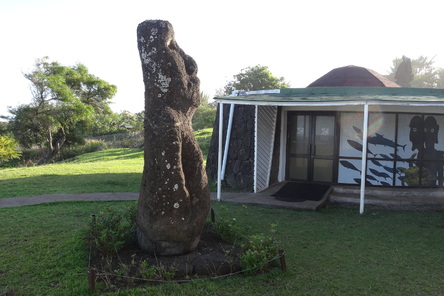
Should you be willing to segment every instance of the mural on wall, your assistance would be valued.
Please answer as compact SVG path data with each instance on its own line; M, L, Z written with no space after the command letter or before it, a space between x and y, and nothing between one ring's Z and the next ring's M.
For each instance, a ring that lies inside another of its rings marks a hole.
M439 129L439 123L444 124L444 116L432 115L392 114L384 113L369 113L367 168L366 184L380 186L442 186L444 151L438 150L436 146L440 139L444 139L444 135ZM363 138L362 125L363 113L357 113L353 115L344 112L341 117L340 153L338 183L360 184L361 177L362 136Z
M439 144L439 138L443 139L442 132L439 131L439 126L438 121L443 122L443 116L429 115L416 115L409 118L409 131L408 135L411 145L411 149L409 159L399 164L399 170L403 173L398 179L397 185L404 186L442 186L443 169L444 151L437 149L436 144Z

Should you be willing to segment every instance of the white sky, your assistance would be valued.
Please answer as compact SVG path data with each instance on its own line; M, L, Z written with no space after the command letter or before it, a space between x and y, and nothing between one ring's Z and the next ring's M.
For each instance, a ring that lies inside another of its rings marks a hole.
M413 59L423 55L435 58L435 66L444 68L444 42L442 22L443 17L442 2L438 0L409 1L387 0L362 1L358 0L266 0L227 0L221 1L201 0L117 0L0 0L0 115L8 115L6 107L29 103L31 99L28 82L22 74L31 70L36 59L46 56L67 66L82 62L91 73L108 82L117 85L118 91L111 106L115 112L123 111L138 112L144 110L144 88L137 46L136 29L138 24L147 19L165 19L172 23L179 46L197 61L202 91L213 97L217 89L221 88L244 68L260 64L268 67L275 76L282 76L294 87L304 87L332 69L348 65L356 65L372 69L384 75L389 71L393 58L405 55Z

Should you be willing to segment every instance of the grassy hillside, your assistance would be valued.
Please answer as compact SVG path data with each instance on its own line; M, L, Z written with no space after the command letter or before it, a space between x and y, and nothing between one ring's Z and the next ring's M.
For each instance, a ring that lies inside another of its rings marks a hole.
M143 149L118 148L120 149L110 149L84 154L68 161L42 166L18 168L12 168L0 169L0 198L55 193L82 193L105 192L138 192L139 190L143 168ZM203 151L205 161L208 150L212 129L206 129L195 132L196 138Z
M138 192L140 185L141 175L143 168L143 150L137 149L110 149L101 151L85 154L72 161L68 162L35 167L0 169L0 198L5 197L9 197L55 193L103 192Z

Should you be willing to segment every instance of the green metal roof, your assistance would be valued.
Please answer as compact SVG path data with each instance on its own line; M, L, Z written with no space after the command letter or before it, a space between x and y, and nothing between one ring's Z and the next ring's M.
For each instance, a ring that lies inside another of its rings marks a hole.
M217 102L224 103L247 104L297 105L307 103L311 103L315 105L320 103L327 104L329 103L337 105L342 103L346 104L372 101L377 104L380 103L409 104L416 103L444 105L444 89L408 88L366 87L312 87L308 88L289 88L276 90L276 93L250 94L246 91L244 95L235 96L219 97L214 98Z

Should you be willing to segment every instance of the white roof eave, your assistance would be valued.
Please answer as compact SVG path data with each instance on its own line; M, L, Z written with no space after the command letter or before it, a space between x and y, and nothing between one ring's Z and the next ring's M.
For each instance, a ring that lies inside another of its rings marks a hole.
M277 101L269 101L243 100L232 100L216 99L217 103L229 104L248 105L278 106L339 106L346 106L371 105L377 105L400 106L429 106L427 107L435 106L444 107L444 101L440 102L436 101L423 102L407 101L384 101L362 100L345 101L315 102L305 102L297 101L299 102Z

